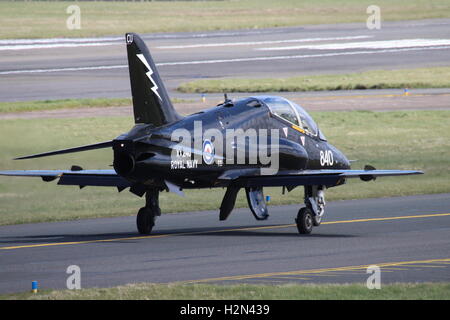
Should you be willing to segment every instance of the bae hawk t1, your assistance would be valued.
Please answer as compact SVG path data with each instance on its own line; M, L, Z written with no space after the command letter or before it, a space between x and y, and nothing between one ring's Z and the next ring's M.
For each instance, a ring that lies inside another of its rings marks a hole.
M181 194L183 189L202 188L226 188L219 212L220 220L226 220L234 207L237 195L241 188L245 190L250 209L257 221L268 219L268 209L263 192L263 187L281 187L288 192L299 186L304 186L304 206L299 210L295 220L300 234L309 234L314 226L320 225L325 209L325 189L344 184L348 178L359 178L367 182L378 177L419 174L423 172L410 170L378 170L368 165L362 170L351 170L349 161L343 153L329 143L321 130L307 112L297 104L279 96L253 96L233 101L226 97L224 102L209 109L184 117L175 111L149 51L142 39L137 34L127 33L125 39L127 50L135 124L130 131L122 134L113 140L61 150L20 157L15 159L29 159L111 147L113 158L113 169L99 170L85 170L75 165L69 170L44 170L0 171L0 175L41 177L45 181L58 180L59 185L95 186L114 187L121 191L127 188L134 194L141 197L145 195L145 206L140 209L137 215L137 228L140 234L149 234L154 226L156 217L160 216L159 193L165 190Z

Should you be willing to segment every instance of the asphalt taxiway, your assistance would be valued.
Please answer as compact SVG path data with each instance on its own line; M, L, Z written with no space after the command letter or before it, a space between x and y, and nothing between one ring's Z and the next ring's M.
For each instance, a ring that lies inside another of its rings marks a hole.
M266 221L255 221L248 209L236 209L226 222L218 222L218 211L192 212L164 215L159 218L151 236L139 236L135 230L135 217L106 218L64 222L0 226L0 293L28 291L33 280L38 281L41 288L65 288L68 275L66 271L71 264L81 267L81 287L104 287L138 282L175 283L285 283L289 282L312 283L327 283L366 282L368 275L366 271L368 265L380 266L382 283L450 281L450 194L416 196L329 202L327 209L327 215L321 226L314 229L311 235L299 236L293 220L300 206L270 206L270 218Z
M450 58L450 18L415 21L383 22L381 30L368 30L365 23L303 26L299 27L195 33L146 34L142 35L150 49L163 79L174 97L174 90L180 83L191 80L230 77L284 77L317 74L343 73L379 69L391 69L438 66L447 66ZM0 42L0 101L106 97L130 97L130 90L124 36L117 36L94 39L77 39L17 40Z

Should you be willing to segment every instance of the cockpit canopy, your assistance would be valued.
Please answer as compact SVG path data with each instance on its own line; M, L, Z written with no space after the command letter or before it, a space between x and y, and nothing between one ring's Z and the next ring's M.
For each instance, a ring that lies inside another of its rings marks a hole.
M319 135L319 138L323 140L327 140L320 131L317 125L310 115L301 107L297 104L284 98L276 96L264 96L258 98L267 105L271 112L273 114L301 128L311 135L315 136Z

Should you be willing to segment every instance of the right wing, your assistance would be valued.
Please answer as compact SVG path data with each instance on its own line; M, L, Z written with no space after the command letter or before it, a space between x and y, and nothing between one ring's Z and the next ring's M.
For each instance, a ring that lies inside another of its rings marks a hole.
M333 186L343 184L346 178L359 178L364 181L375 180L377 177L424 174L420 171L406 170L330 170L325 169L321 170L286 171L279 172L273 175L258 175L255 171L235 170L231 170L224 173L219 179L224 180L228 180L230 185L241 187L256 187L289 186L293 187L301 185L322 185Z

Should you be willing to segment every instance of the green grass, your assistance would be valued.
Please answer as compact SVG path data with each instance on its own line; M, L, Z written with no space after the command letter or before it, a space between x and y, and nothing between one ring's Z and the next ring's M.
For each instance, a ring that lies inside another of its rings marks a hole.
M131 106L132 102L131 98L92 98L90 99L71 99L49 100L22 101L12 102L0 102L0 113L22 112L31 111L56 110L59 109L73 109L99 107L110 107ZM190 100L174 98L170 100L175 104L180 103L188 103L193 102Z
M129 106L132 104L131 99L123 98L95 98L93 99L72 99L50 100L25 101L11 102L0 102L0 113L18 112L33 111L78 108L103 107Z
M339 148L351 159L359 159L352 167L358 169L369 163L380 169L406 169L423 170L427 174L416 176L380 178L367 183L353 178L345 185L327 190L327 200L350 199L450 192L450 172L448 164L450 157L450 111L424 111L382 112L354 111L350 112L316 112L312 114L332 144ZM18 156L103 141L114 138L132 127L132 117L112 117L106 118L7 120L0 120L0 170L29 169L66 169L75 164L87 169L110 168L112 161L112 151L108 149L29 160L16 161L10 160ZM54 182L46 183L37 178L0 177L0 225L33 222L67 220L96 217L134 215L145 201L126 191L119 194L115 188L89 187L81 189L69 186L57 186ZM202 190L186 190L186 198L165 192L161 193L160 203L163 213L199 210L218 210L224 193L222 189ZM284 204L298 204L303 194L302 188L298 188L282 197L280 188L267 188L264 193L271 195L271 205ZM236 207L246 207L245 193L240 191Z
M366 7L374 4L372 0L344 0L340 1L330 0L309 1L303 0L232 0L228 1L208 1L128 2L75 2L81 8L81 30L67 30L66 21L69 16L65 9L74 2L15 2L1 1L0 6L0 20L2 24L0 31L0 38L86 37L123 34L131 31L140 33L161 32L219 30L249 28L257 28L351 22L365 23L367 18ZM380 7L383 21L450 17L450 3L446 0L395 0L379 0L375 3Z
M271 92L294 91L348 90L359 89L377 89L400 88L450 88L450 67L432 67L430 68L423 68L392 70L378 70L347 74L312 75L284 78L263 78L251 79L233 78L200 80L184 83L177 90L181 92L200 93L231 92Z
M380 290L370 290L363 284L327 284L319 285L313 284L301 285L297 284L275 285L251 285L247 284L237 285L210 285L206 284L186 285L171 284L167 285L151 284L133 284L109 288L99 288L75 290L56 290L39 292L35 294L27 293L0 295L0 300L4 299L13 300L21 299L52 300L102 299L127 300L141 299L146 300L183 300L187 299L200 300L281 300L379 300L446 300L450 299L450 283L423 283L421 284L396 284L382 285Z

